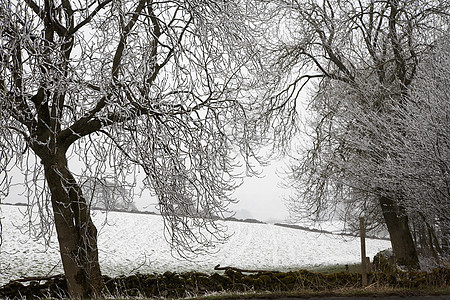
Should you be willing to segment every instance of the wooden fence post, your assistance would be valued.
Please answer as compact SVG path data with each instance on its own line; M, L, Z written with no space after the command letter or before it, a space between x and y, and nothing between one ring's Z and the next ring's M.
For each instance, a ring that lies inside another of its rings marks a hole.
M367 267L366 269L367 263L366 256L365 237L365 226L364 217L359 217L360 223L360 229L361 249L361 265L362 281L362 285L363 287L367 286Z

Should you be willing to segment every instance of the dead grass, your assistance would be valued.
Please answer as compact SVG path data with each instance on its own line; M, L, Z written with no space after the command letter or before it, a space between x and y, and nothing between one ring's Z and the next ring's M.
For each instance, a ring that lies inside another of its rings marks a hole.
M216 293L199 297L187 298L193 300L215 300L238 299L249 299L260 298L267 299L290 298L335 297L377 297L398 296L402 297L413 296L427 296L450 295L450 287L419 289L411 289L370 286L365 288L350 288L333 290L319 291L302 290L286 292L258 292L236 293Z

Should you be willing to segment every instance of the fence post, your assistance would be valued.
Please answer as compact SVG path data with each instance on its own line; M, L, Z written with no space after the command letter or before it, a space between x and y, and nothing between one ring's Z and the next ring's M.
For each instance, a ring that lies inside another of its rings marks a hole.
M367 267L366 269L367 263L366 256L365 237L365 226L364 217L359 217L360 223L360 229L361 249L361 265L362 281L362 285L363 287L367 286Z

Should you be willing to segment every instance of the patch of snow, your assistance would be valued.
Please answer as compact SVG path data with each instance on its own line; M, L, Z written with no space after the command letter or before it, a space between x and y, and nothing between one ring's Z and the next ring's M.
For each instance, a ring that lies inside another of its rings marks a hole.
M196 271L212 273L217 264L245 269L291 270L338 264L356 263L360 261L360 241L356 238L312 232L276 226L271 224L256 224L236 222L227 222L228 230L234 233L228 242L222 245L217 245L217 253L201 255L194 262L173 257L169 246L163 237L163 224L161 216L113 212L107 214L108 225L103 226L106 214L97 212L92 219L99 229L99 258L103 274L111 276L127 275L131 273L162 273L166 271ZM11 280L22 277L58 274L63 272L60 259L56 237L53 237L48 250L42 241L33 239L18 230L12 223L21 224L22 215L16 206L2 206L3 242L0 249L0 286ZM366 239L367 256L372 257L378 252L390 247L390 241Z

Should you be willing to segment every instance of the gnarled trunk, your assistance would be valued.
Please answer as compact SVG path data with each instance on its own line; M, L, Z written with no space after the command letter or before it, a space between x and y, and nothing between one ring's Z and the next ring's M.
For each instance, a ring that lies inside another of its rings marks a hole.
M79 186L70 172L67 167L67 161L64 155L52 155L47 157L41 158L45 168L45 176L51 192L51 197L55 223L63 266L70 296L74 298L87 298L99 296L104 288L104 283L102 278L98 259L97 236L97 230L90 217L90 213L89 208Z
M409 269L419 269L419 263L417 253L408 223L408 218L405 209L397 204L395 200L382 196L380 198L380 203L385 221L389 232L391 243L396 260L399 265L405 266Z

